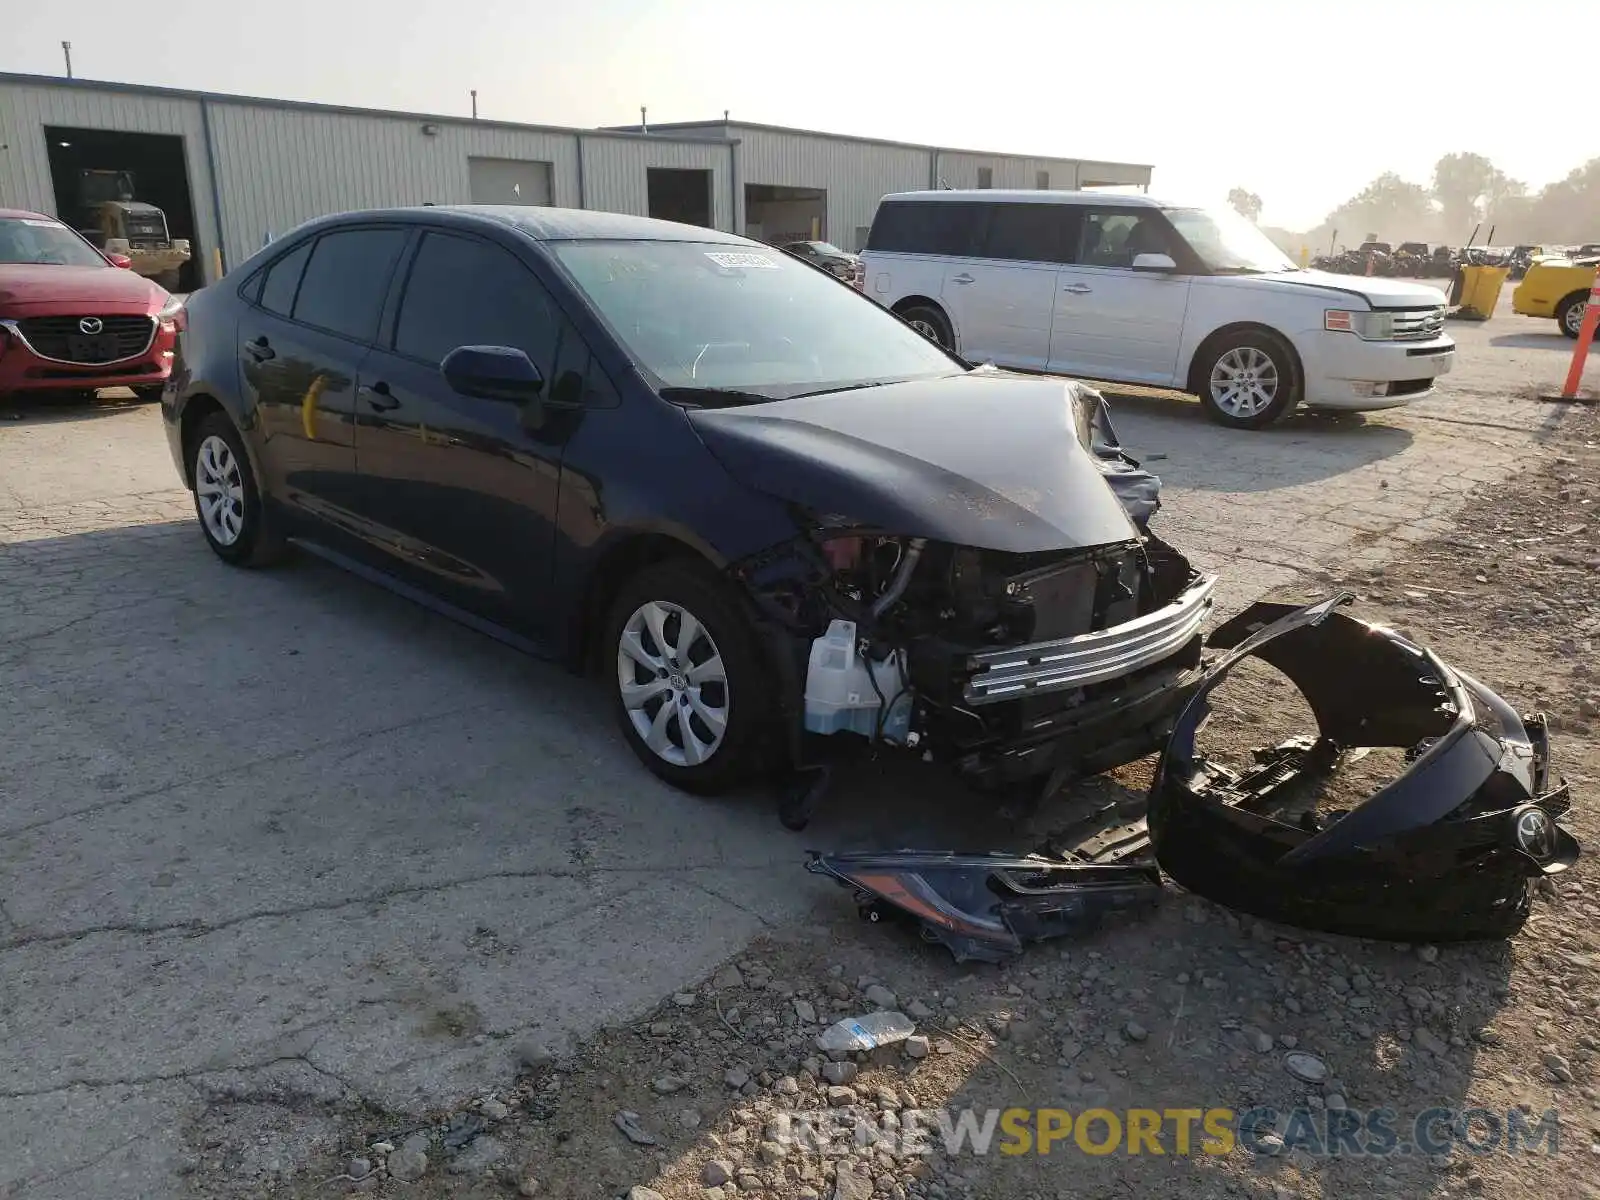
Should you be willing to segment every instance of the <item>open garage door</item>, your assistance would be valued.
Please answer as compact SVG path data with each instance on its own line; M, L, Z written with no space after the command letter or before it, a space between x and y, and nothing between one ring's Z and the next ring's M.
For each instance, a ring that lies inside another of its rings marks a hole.
M827 194L825 189L756 184L745 184L745 236L773 244L811 240L826 240L828 236L826 224Z
M647 202L649 217L712 228L712 172L707 169L647 168Z
M552 164L544 161L506 159L482 157L468 157L470 198L473 204L550 206L552 202Z
M124 239L140 273L148 275L170 290L185 292L202 287L203 250L199 240L183 138L177 135L162 135L46 125L47 148L57 217L103 248L109 236ZM190 244L187 261L180 261L170 243L185 240Z

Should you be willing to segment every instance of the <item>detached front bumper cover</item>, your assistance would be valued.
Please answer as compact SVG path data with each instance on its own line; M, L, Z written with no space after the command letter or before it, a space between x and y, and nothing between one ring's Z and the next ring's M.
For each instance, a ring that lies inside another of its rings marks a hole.
M1180 885L1219 903L1275 921L1333 933L1411 941L1444 941L1504 937L1519 929L1527 917L1533 880L1565 870L1579 857L1578 842L1556 822L1571 807L1568 787L1552 781L1546 720L1540 715L1521 717L1491 690L1395 632L1338 612L1355 597L1343 593L1311 606L1259 603L1215 630L1208 644L1230 651L1212 666L1178 718L1152 787L1147 826L1159 865ZM1239 662L1254 656L1283 672L1304 695L1318 723L1317 734L1256 751L1257 765L1240 773L1206 760L1196 748L1196 734L1211 711L1209 696ZM1363 747L1403 747L1409 769L1352 809L1290 820L1274 815L1295 787L1335 772L1347 752Z

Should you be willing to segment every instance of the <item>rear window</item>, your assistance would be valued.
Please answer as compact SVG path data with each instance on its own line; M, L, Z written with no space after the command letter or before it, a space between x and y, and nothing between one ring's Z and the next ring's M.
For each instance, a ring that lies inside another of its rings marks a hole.
M887 201L880 204L869 235L867 250L872 251L961 256L977 255L983 240L988 205L979 203L932 201Z

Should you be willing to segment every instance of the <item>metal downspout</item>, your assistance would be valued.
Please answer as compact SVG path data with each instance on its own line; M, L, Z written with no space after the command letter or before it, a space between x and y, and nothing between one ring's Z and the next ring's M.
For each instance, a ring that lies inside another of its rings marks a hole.
M214 246L214 261L218 279L222 276L226 268L223 246L225 225L217 169L213 134L207 99L202 95L200 102L203 138L214 216L216 239ZM205 272L202 268L202 281Z
M575 134L578 199L578 209L587 209L583 139L582 134Z

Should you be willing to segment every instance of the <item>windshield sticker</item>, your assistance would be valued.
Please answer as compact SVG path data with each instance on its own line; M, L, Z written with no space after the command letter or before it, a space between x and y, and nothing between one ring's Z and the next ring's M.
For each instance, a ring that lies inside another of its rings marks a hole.
M725 269L750 268L778 270L779 266L777 259L758 253L742 252L706 252L706 257Z
M23 218L21 222L24 226L50 228L58 228L62 227L59 222L43 219Z

